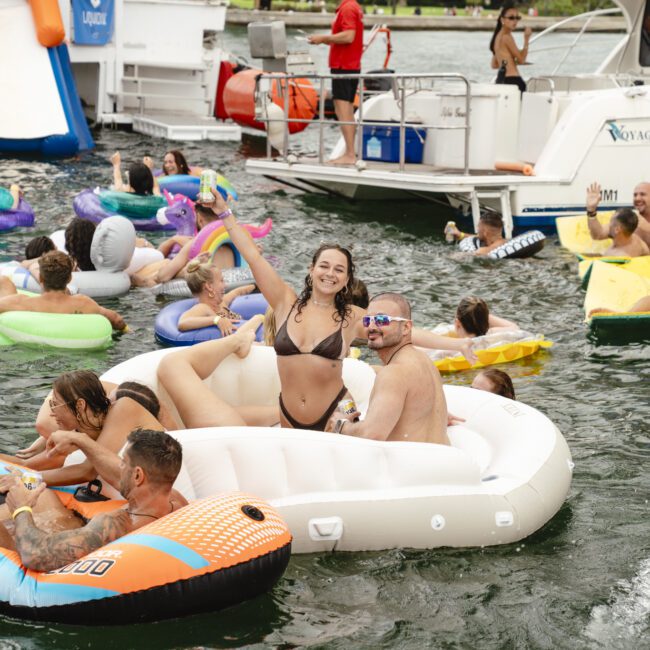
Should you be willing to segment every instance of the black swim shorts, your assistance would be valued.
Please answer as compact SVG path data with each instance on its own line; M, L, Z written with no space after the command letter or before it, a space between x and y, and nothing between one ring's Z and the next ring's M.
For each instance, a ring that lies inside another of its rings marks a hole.
M344 100L353 103L354 101L358 86L358 79L343 78L342 79L332 78L332 98L335 100ZM344 74L359 74L360 70L331 69L331 75Z

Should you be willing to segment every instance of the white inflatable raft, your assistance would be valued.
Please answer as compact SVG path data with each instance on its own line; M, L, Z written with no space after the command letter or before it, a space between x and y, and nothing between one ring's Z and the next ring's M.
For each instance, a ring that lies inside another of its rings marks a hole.
M238 490L254 493L271 502L288 524L294 537L293 552L306 553L334 550L361 551L400 547L429 548L442 546L463 547L514 543L542 527L561 507L569 489L572 472L571 452L558 429L547 417L527 405L485 392L459 386L444 386L449 411L466 419L465 425L449 428L451 447L423 443L374 441L318 432L273 428L221 427L174 432L183 445L185 466L175 486L190 500L225 491ZM276 403L279 389L274 350L259 345L246 359L228 358L206 382L225 400L235 405ZM161 350L140 355L111 369L101 378L118 383L127 379L143 381L167 399L156 379L156 367L163 356L175 350ZM344 379L362 412L366 411L375 373L366 363L347 358L344 362Z

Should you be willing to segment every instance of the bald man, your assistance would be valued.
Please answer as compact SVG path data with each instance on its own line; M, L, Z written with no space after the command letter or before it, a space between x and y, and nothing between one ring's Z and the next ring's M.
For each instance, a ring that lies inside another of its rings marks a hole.
M635 187L633 197L633 205L638 214L638 223L634 232L647 246L650 246L650 182L642 182ZM601 195L601 186L597 183L592 183L587 190L586 204L588 219L588 226L592 239L597 240L602 240L610 237L610 229L608 225L601 224L597 218L597 208L599 204Z
M347 435L378 440L420 442L427 442L450 445L447 435L447 408L439 371L424 353L414 348L411 339L412 330L411 309L407 299L395 293L382 293L371 300L363 324L366 329L369 348L375 350L383 364L377 371L377 376L371 395L365 420L354 422L358 413L344 415L339 411L334 412L325 430Z

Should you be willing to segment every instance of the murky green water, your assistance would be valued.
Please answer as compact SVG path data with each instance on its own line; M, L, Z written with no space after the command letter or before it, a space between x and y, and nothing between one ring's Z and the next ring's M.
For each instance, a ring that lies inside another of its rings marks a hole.
M250 149L231 144L191 144L184 148L191 163L217 165L236 186L242 197L237 211L242 219L260 223L268 214L276 224L266 244L284 277L299 285L314 248L322 239L352 246L359 273L372 291L393 290L405 293L414 304L417 324L428 325L449 320L460 297L472 293L485 296L494 312L515 320L527 329L542 332L556 343L550 352L509 366L519 398L546 413L566 435L576 464L572 492L560 512L546 527L521 544L496 548L297 556L292 559L287 574L271 594L222 613L151 625L95 629L23 623L0 617L0 648L201 648L205 647L450 648L650 648L650 526L647 501L650 490L649 388L649 346L595 347L587 341L575 261L551 239L538 259L497 264L457 257L438 234L448 215L431 204L358 204L288 193L270 181L246 175L243 158ZM104 304L123 312L133 331L106 352L92 354L40 352L14 348L0 349L0 450L11 452L32 440L36 410L56 374L83 366L101 372L133 355L156 348L151 325L162 303L143 289ZM79 161L47 162L0 160L0 186L19 178L37 211L37 228L1 236L0 260L18 257L31 236L48 233L70 221L72 198L80 189L109 182L108 155L118 147L127 161L148 151L160 158L166 144L142 136L108 131L97 134L97 150ZM448 49L468 35L408 34L404 38L447 42ZM225 40L243 50L242 31L227 33ZM453 383L471 383L472 372L449 377Z

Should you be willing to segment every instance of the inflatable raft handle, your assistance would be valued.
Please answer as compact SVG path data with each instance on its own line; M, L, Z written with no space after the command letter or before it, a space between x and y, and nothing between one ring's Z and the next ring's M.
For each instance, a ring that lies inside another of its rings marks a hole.
M535 172L533 166L529 164L521 162L516 162L496 161L495 164L495 169L501 171L508 171L519 172L526 176L531 176L535 175Z
M57 0L29 0L30 5L36 29L37 38L40 44L46 48L55 47L62 44L65 38L65 31L59 7Z

